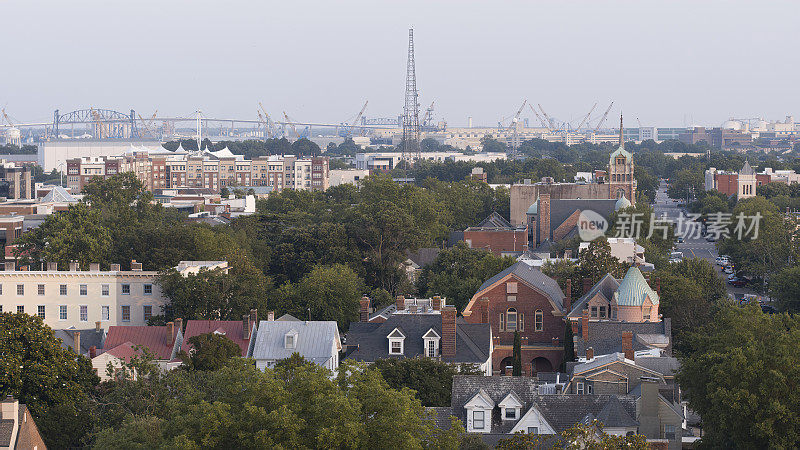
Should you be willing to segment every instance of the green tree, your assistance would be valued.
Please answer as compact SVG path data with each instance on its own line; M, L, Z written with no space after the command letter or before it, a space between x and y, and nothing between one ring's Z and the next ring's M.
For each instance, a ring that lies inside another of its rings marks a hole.
M41 317L23 314L0 313L0 390L0 396L12 395L29 407L48 447L71 447L79 444L84 434L88 431L92 421L86 410L87 392L100 381L92 369L91 363L87 358L77 355L70 349L64 349L49 327L43 324ZM75 424L76 419L83 422Z
M224 335L213 333L206 333L190 337L188 340L192 350L188 354L181 352L180 357L183 363L183 366L189 370L218 370L224 366L232 357L241 357L241 348L233 341Z
M611 248L607 239L601 237L590 242L589 246L579 253L579 263L581 278L585 278L591 280L592 285L598 282L601 278L610 273L616 278L622 278L628 267L627 263L623 263L611 254Z
M784 269L774 276L770 285L770 293L777 301L780 310L796 314L800 312L800 266L792 266Z
M490 278L513 264L514 260L508 257L498 257L487 251L468 248L464 243L460 243L452 248L441 251L433 262L423 268L418 285L419 291L424 292L426 296L440 295L448 299L448 303L454 305L457 310L461 311L483 283Z
M620 449L645 450L650 448L644 435L636 434L628 436L611 435L603 431L603 424L595 419L591 424L578 423L556 435L543 435L518 432L498 442L495 448L502 450L532 450L547 449L555 447L564 448L570 450L589 450Z
M671 181L668 187L667 194L670 198L686 201L687 197L698 196L704 189L704 174L699 170L684 169L679 171Z
M332 320L337 322L342 329L352 321L357 320L360 305L359 301L365 290L364 282L350 267L340 264L334 264L329 266L318 265L295 285L288 282L281 287L278 299L277 309L299 317L310 317L314 320Z
M690 352L682 359L678 380L690 407L702 417L704 434L701 442L713 448L793 448L800 439L800 393L795 387L800 376L800 354L797 350L797 343L800 339L800 317L786 314L765 315L755 303L743 307L728 307L721 310L707 328L692 336Z
M513 360L512 373L513 376L522 376L521 347L521 338L518 330L514 334L512 360Z
M428 358L400 359L389 358L376 361L373 366L379 371L390 387L394 389L410 388L415 391L417 397L424 406L450 406L453 377L459 374L473 374L478 375L482 373L470 365L455 365Z

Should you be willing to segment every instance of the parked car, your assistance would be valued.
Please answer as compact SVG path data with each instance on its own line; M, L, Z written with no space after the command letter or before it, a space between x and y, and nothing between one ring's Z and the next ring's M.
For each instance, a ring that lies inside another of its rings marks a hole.
M725 265L724 272L727 274L732 274L734 273L734 269L732 265L727 265L726 267Z
M734 287L743 287L746 285L746 281L737 277L734 276L733 278L729 278L728 283L732 285Z
M716 264L721 266L725 266L730 264L730 259L726 256L720 256L716 257L715 262Z

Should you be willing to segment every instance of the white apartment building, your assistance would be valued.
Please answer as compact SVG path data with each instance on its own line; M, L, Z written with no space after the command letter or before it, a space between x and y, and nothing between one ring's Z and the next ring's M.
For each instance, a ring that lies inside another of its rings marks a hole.
M0 272L0 312L25 313L41 317L46 325L54 329L66 329L72 327L79 329L91 328L98 321L103 328L116 325L145 326L150 316L162 314L162 308L167 302L155 280L159 272L142 270L142 264L132 260L132 270L122 271L119 264L112 264L109 271L100 271L100 264L91 264L88 270L79 270L78 263L71 263L69 270L58 270L55 263L48 263L46 271L16 270L14 263L6 263L5 271ZM184 275L204 267L209 269L227 267L227 262L221 261L193 262L184 260L175 268Z

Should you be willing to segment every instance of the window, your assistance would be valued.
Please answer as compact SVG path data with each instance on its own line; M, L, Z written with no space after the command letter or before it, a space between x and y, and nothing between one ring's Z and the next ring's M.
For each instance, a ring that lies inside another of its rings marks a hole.
M601 318L605 318L606 316L606 307L604 306L600 306L599 309L599 317Z
M41 319L45 319L45 306L43 305L38 305L37 308L37 314Z
M665 425L664 428L664 435L665 439L671 440L675 440L675 435L676 427L673 425Z
M507 311L507 328L506 326L507 331L517 331L517 311L513 308L509 308Z
M101 306L101 320L106 321L110 320L110 307L108 306Z
M0 284L0 295L2 295L2 284Z
M129 322L130 320L130 306L128 305L124 305L120 308L122 309L122 321L125 322Z
M88 293L88 289L87 285L84 284L79 286L79 292L80 296L86 296Z
M402 341L397 340L391 342L391 347L390 354L401 354L403 353L402 348Z
M534 434L538 435L538 427L528 427L527 432L530 434Z
M125 295L130 295L130 284L122 284L121 286L122 294Z
M516 419L516 409L514 408L505 408L505 419L512 419L512 420Z
M285 344L286 348L294 348L294 335L287 335L285 338Z
M432 339L428 339L430 340L427 340L426 351L426 356L432 358L436 357L437 356L436 349L436 341Z
M506 314L502 313L500 315L500 320L499 331L505 331L505 315Z
M59 286L59 294L62 296L66 296L67 294L67 285L65 284L63 284Z
M508 295L507 297L507 301L511 302L515 302L517 300L517 296L515 295Z
M485 425L484 414L486 413L483 411L473 411L473 428L476 429L484 429Z
M152 316L152 306L150 305L144 305L143 308L143 317L145 321L149 320Z
M24 305L18 305L17 308L17 313L24 313Z
M21 296L24 295L24 285L22 284L18 284L16 287L16 291L17 295Z
M105 284L101 285L101 295L104 296L109 296L110 290L109 286L108 284Z
M586 390L587 394L593 394L593 385L591 384L587 384L586 386Z
M651 308L647 307L644 307L643 310L643 320L647 321L650 320L650 314Z
M516 282L508 282L507 284L506 282L507 293L510 294L517 294L518 292L518 283Z
M584 383L580 382L578 382L577 385L577 394L584 394Z
M80 321L84 322L88 321L88 306L86 305L80 305Z
M591 317L596 318L598 317L598 310L597 306L591 306L591 314L590 312Z
M539 332L543 331L543 313L540 309L535 312L535 331Z
M43 284L38 284L37 289L38 295L41 296L45 295L45 285Z
M152 293L152 284L144 284L144 295L151 295Z
M68 319L67 310L67 305L59 305L59 320L66 320Z
M611 310L612 319L617 319L617 315L618 311L617 307L612 307Z

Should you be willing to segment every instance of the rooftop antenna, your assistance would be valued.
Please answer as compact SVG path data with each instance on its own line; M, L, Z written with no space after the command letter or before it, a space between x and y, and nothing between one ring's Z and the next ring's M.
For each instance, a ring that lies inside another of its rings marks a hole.
M624 147L623 128L623 116L621 112L620 117L620 122L619 141L619 145L620 147Z
M413 28L409 28L409 35L407 69L404 112L403 119L403 133L402 160L408 165L406 159L408 157L416 156L418 160L421 158L420 151L419 107L418 100L418 93L416 85L415 64L413 34Z

